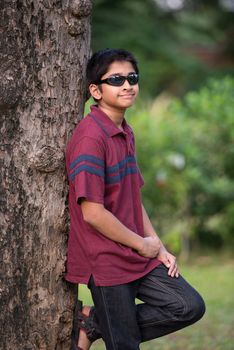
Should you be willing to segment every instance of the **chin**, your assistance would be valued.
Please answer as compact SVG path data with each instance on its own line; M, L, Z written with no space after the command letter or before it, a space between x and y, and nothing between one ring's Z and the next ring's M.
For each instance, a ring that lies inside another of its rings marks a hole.
M135 100L131 100L133 99L129 100L131 99L127 100L126 99L125 103L122 103L122 106L126 107L124 108L130 107L134 104Z

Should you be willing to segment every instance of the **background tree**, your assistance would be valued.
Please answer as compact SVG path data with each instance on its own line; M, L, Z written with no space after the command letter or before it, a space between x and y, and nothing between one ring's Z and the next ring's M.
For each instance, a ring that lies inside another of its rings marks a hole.
M96 0L93 7L92 24L92 49L96 50L105 47L122 47L134 52L139 61L141 76L140 74L141 94L148 98L153 97L166 90L174 95L183 96L188 90L200 88L210 76L219 77L229 73L234 73L234 54L233 50L234 28L234 8L233 1L217 0L178 0L174 1L164 0L139 0L129 1L121 0L117 1L103 0Z
M1 322L0 348L5 350L14 348L27 349L68 349L75 290L66 283L63 278L66 253L67 227L67 215L65 202L67 195L64 161L64 149L69 134L82 114L84 98L84 69L89 55L90 35L89 18L91 10L91 0L72 0L68 1L46 0L2 0L0 4L1 15L0 22L0 47L1 51L0 80L1 152L1 252L0 256L1 274L0 298L1 306L0 318Z

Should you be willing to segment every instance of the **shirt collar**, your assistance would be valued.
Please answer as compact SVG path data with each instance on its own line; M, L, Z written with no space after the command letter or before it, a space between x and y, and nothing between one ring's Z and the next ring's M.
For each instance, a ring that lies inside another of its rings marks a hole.
M100 109L99 109L97 105L93 105L90 107L91 111L89 114L95 121L99 126L105 133L107 136L111 137L118 134L129 134L131 133L131 129L129 125L127 123L125 119L124 118L122 123L123 131L119 129L111 119Z

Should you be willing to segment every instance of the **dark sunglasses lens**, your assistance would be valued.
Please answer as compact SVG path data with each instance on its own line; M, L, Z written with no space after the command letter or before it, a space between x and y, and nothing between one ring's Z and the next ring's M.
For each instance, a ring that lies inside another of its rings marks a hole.
M113 86L121 86L124 82L125 81L125 77L121 76L111 76L113 77L109 77L108 80L108 84L109 84Z
M130 85L134 85L138 83L139 78L138 74L129 74L127 78L128 81Z
M130 74L127 77L118 75L110 76L110 77L106 79L106 81L109 85L116 86L122 86L124 83L126 79L130 85L134 85L138 83L139 78L138 74L134 73Z

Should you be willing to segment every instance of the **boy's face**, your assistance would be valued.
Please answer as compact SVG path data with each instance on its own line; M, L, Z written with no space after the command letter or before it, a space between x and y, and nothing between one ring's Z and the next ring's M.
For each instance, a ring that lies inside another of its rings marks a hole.
M104 83L100 85L96 85L92 84L90 86L90 91L92 96L97 99L100 107L105 107L118 109L122 110L132 106L139 92L139 88L138 84L130 85L126 79L123 84L124 85L118 86L114 86ZM101 81L114 75L124 76L127 77L131 73L136 73L131 63L126 61L114 61L109 67L107 73L102 76Z

